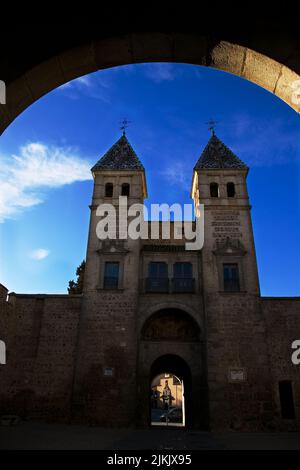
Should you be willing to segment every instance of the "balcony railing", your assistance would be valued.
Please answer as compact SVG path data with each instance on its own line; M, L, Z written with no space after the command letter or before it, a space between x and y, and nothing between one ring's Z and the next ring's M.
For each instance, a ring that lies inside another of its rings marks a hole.
M193 278L173 278L172 281L172 292L177 293L193 293L195 290L195 279Z
M240 284L238 279L224 279L224 291L227 292L239 292L240 290Z
M148 292L160 292L165 293L169 291L169 279L167 278L146 278L145 287L145 291Z
M154 292L163 293L191 293L195 292L195 278L173 278L171 281L167 278L145 278L145 292L150 293L156 293Z
M117 289L118 287L118 277L113 277L105 276L104 279L103 285L104 289Z

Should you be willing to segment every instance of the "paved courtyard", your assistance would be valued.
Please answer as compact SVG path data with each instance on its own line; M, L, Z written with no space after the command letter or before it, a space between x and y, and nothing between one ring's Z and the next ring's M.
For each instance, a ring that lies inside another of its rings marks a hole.
M194 450L247 449L255 450L262 449L272 450L287 449L300 449L300 433L213 433L180 429L163 429L159 428L149 429L110 429L77 425L49 424L37 422L22 422L13 426L0 426L0 449L91 449L114 450Z

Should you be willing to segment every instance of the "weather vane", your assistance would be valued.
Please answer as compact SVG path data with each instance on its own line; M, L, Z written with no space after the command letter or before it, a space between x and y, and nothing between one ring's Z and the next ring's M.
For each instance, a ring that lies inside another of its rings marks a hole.
M211 131L212 135L215 135L215 128L216 124L217 124L220 122L212 119L205 123L210 127L207 128Z
M125 136L126 130L126 129L129 125L132 122L130 121L126 118L125 118L119 123L121 124L120 128L123 132L124 137Z

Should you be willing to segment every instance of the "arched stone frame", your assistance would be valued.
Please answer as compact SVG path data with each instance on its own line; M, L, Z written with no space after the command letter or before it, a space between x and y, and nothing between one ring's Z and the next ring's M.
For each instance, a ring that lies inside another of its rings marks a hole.
M208 429L209 423L209 414L206 359L206 345L204 336L205 332L200 327L200 322L193 309L190 308L177 302L165 302L156 305L147 310L146 318L139 322L138 331L137 384L137 424L141 426L146 426L150 424L150 420L148 394L150 389L151 381L150 372L153 362L161 356L170 354L179 356L189 365L191 372L191 393L190 398L194 412L194 417L190 417L187 422L187 426L199 428ZM175 309L180 311L185 315L190 318L193 323L199 330L199 341L185 342L162 340L144 340L141 336L143 326L153 318L161 311L167 309Z
M184 426L190 427L192 423L193 408L192 405L192 377L190 368L186 360L181 357L180 354L166 354L156 358L153 362L151 366L149 380L150 386L154 378L163 373L169 373L175 376L180 380L183 385L183 403L184 409L183 413L184 415L183 422ZM150 413L151 415L151 408Z
M160 33L156 32L144 33L136 33L115 35L109 38L98 39L72 49L61 51L30 69L8 84L6 91L6 104L0 106L0 133L2 133L11 122L30 105L47 93L69 81L89 73L106 68L137 63L154 62L169 62L208 66L242 77L266 89L283 100L297 112L300 112L300 87L292 87L300 78L300 65L298 57L292 63L294 70L289 67L290 63L278 51L274 50L272 58L248 47L219 39L212 40L209 36L193 33ZM272 45L268 51L272 52Z
M106 182L104 186L104 197L107 198L113 198L114 194L114 186L113 182Z
M167 341L196 342L200 342L202 338L202 333L197 322L188 313L181 309L168 308L159 310L151 315L144 323L141 330L140 337L141 341ZM177 321L174 329L174 318Z
M145 309L138 312L138 334L140 338L140 336L143 326L150 317L157 312L161 310L168 309L175 309L180 310L190 315L197 324L201 332L204 328L203 320L197 311L193 308L183 303L175 301L167 301L165 302L160 302L151 306L151 307Z
M209 197L212 198L219 198L220 196L220 190L219 183L215 181L211 181L209 185Z
M236 196L236 189L235 182L231 181L229 181L226 183L227 197L230 198L235 198Z

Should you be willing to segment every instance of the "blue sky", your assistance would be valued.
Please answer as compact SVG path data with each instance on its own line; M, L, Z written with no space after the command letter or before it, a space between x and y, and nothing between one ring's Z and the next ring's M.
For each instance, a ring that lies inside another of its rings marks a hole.
M53 91L36 102L16 119L0 138L0 281L12 291L26 293L65 293L70 279L74 278L76 267L85 256L92 189L92 182L89 169L120 136L119 122L125 115L132 123L126 135L146 168L149 197L148 203L190 203L189 193L193 167L210 136L206 123L212 117L219 121L215 132L250 168L248 182L262 295L300 295L300 125L299 116L282 101L256 85L229 74L203 67L179 64L139 64L104 70L80 78Z

